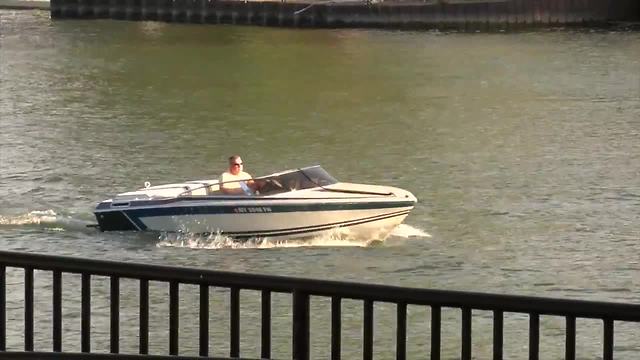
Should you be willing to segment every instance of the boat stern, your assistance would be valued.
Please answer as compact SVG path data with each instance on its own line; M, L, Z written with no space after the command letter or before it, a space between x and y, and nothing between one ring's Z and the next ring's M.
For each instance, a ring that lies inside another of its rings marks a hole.
M140 230L122 210L112 208L113 202L109 199L98 204L94 210L94 214L98 223L98 228L102 231L121 231Z

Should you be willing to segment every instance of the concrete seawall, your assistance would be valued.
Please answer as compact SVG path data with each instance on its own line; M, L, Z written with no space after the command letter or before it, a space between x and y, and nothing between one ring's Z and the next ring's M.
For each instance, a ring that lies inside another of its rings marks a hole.
M453 29L465 31L488 30L514 30L522 28L575 25L580 26L600 26L619 21L640 21L640 0L523 0L461 1L443 0L427 2L388 1L380 2L346 2L340 1L300 2L217 0L51 0L51 14L53 18L62 19L84 18L89 19L103 18L129 20L146 20L193 23L217 23L299 27L368 27L434 29Z
M42 1L38 0L0 0L0 9L16 9L21 10L19 9L29 10L33 9L44 10L50 10L50 1L46 0Z

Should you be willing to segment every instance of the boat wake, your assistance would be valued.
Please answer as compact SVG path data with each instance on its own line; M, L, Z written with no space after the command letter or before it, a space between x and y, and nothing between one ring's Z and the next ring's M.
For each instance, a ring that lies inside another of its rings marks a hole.
M430 238L433 236L428 233L420 229L404 223L398 226L394 229L390 235L392 236L404 238Z
M219 233L212 233L207 235L188 233L174 233L162 232L159 237L158 247L181 247L197 249L259 249L282 248L319 246L344 246L361 247L368 246L368 242L345 238L343 232L337 232L306 239L300 239L278 240L265 237L250 238L242 241L238 241Z
M361 247L378 246L384 243L384 241L376 240L362 240L350 238L348 233L341 229L335 229L334 231L319 236L306 239L297 239L281 240L271 239L267 237L263 238L253 238L243 241L238 241L219 233L204 234L196 234L184 232L163 232L159 235L157 247L179 247L197 249L260 249L283 248L314 247ZM400 224L390 235L404 238L431 237L431 235L420 229L404 224Z
M85 230L91 222L78 219L68 216L58 214L53 210L50 209L46 210L35 210L25 214L9 216L0 215L0 226L13 227L27 226L40 227L50 231Z

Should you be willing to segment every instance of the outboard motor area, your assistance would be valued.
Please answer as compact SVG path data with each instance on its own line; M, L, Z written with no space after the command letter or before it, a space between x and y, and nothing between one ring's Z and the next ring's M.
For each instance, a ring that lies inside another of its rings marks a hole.
M102 231L119 231L144 230L130 218L125 211L130 208L132 202L159 199L169 199L184 196L205 196L210 194L211 192L219 190L218 180L202 180L182 183L166 184L156 186L152 186L146 181L145 187L137 190L118 194L113 199L105 200L97 205L95 215L98 222L98 228Z
M124 212L120 211L112 211L110 212L96 213L96 218L98 222L98 228L102 231L124 231L139 230L133 222L126 216Z

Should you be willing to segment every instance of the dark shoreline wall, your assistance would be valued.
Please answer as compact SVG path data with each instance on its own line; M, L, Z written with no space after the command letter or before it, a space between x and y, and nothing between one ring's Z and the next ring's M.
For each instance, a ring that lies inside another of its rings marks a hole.
M545 0L441 1L421 2L389 1L373 3L363 2L291 2L267 1L208 0L51 0L51 17L58 19L67 18L141 20L194 23L222 23L273 26L316 27L367 27L433 29L453 29L466 31L487 30L514 30L522 28L560 26L605 26L613 22L631 22L640 21L640 0Z

